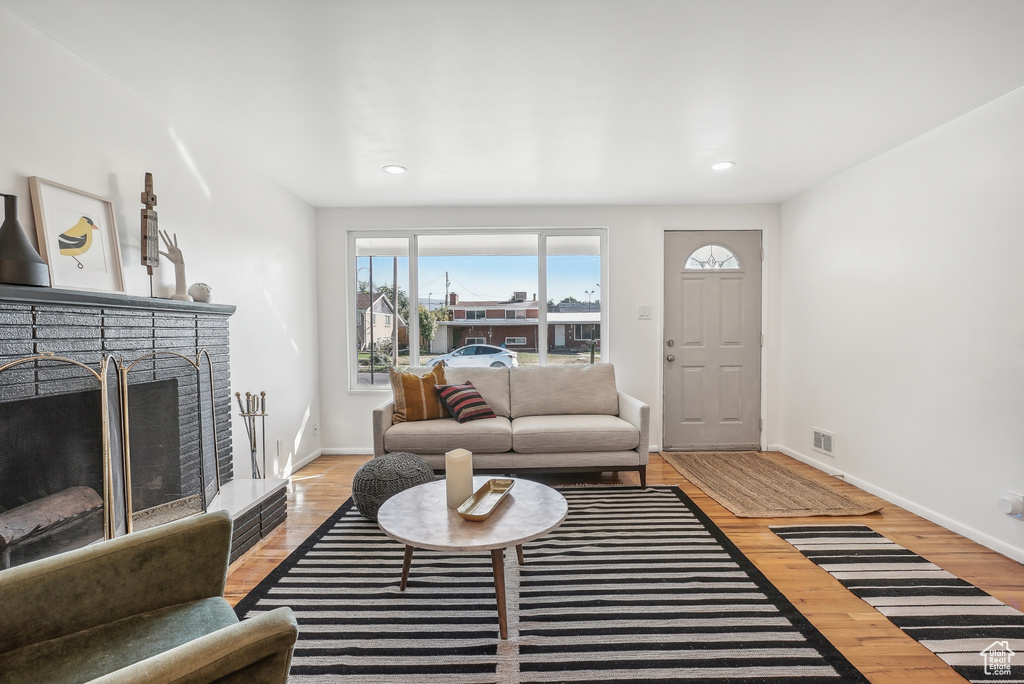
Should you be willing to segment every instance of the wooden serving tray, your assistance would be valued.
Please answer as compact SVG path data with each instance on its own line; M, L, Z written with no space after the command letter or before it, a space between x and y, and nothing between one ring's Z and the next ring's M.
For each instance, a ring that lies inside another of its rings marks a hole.
M477 522L486 520L506 497L509 491L515 483L515 479L499 478L489 480L462 504L458 507L457 512L464 519Z

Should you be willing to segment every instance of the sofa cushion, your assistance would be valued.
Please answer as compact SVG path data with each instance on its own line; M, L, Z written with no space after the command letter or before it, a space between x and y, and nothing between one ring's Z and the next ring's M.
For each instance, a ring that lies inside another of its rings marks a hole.
M497 453L491 453L473 452L473 463L474 473L481 475L486 472L498 472L511 474L511 467L516 456L515 452L508 451ZM436 471L441 472L446 469L446 459L444 453L428 454L418 454L424 460Z
M615 416L603 415L553 415L549 416L529 416L515 419L512 423L512 447L516 453L549 453L622 451L637 448L639 441L639 430L629 423ZM588 465L582 461L579 465Z
M453 417L437 420L394 424L384 433L384 446L387 452L402 451L418 454L442 454L455 448L464 448L474 453L499 453L512 450L512 430L510 421L504 417L498 417L472 421L460 424Z
M635 468L641 463L636 449L623 451L592 451L583 453L567 452L512 453L510 471L534 469L549 469L554 471L560 468L585 468L599 472L605 470L615 470L625 468Z
M618 415L618 401L613 364L594 364L585 366L553 366L515 367L510 369L510 385L511 417L515 419L526 416L586 414Z
M220 629L239 622L229 603L219 596L139 614L62 637L34 644L0 655L0 673L4 674L3 681L11 683L64 682L85 682L151 657Z
M434 388L435 385L443 385L447 382L443 365L439 364L422 376L413 372L400 372L391 367L388 371L393 393L395 409L393 419L394 423L430 420L447 417L449 413Z
M453 417L461 424L469 421L496 417L496 415L482 397L480 393L468 380L466 383L457 385L437 385L435 388L443 402Z
M445 367L446 380L450 384L463 384L471 381L497 416L511 417L510 410L509 381L509 368L471 367Z

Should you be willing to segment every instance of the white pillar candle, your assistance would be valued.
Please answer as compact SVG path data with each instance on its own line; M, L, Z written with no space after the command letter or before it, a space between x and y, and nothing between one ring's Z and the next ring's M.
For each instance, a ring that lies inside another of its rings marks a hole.
M457 508L473 495L473 481L472 452L461 448L447 452L445 456L445 468L447 499L448 508Z

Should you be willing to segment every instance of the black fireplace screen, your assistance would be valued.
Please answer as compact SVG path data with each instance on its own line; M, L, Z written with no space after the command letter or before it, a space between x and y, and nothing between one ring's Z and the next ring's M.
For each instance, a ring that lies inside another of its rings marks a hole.
M82 546L104 538L104 499L103 446L101 420L101 394L97 380L95 390L9 402L0 404L0 546L3 554L0 566L5 568Z
M164 359L145 358L131 365L116 364L112 358L105 359L99 373L76 361L51 357L30 357L0 367L0 387L9 373L35 373L37 391L51 394L0 402L0 568L13 566L205 510L219 486L209 364L172 354Z
M203 511L218 489L216 474L216 442L213 437L212 396L208 357L201 353L197 361L169 352L156 352L126 366L128 398L130 470L134 529L141 529Z
M182 459L179 420L179 400L178 384L174 378L155 382L144 382L129 386L128 390L130 454L131 458L132 510L144 510L163 505L180 498L187 487L182 485Z
M106 486L105 500L107 503L107 537L119 536L131 531L130 519L130 500L127 494L129 484L125 456L123 431L124 425L124 412L118 370L109 357L101 367L104 380L103 389L106 395L102 424L107 437L103 457Z

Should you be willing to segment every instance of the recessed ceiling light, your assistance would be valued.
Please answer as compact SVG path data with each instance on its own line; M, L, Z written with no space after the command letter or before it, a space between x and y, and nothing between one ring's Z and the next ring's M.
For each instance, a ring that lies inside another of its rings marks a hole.
M382 167L383 171L390 174L396 174L394 175L405 173L407 170L405 166L389 164Z
M720 171L729 169L735 166L735 162L731 161L722 161L712 165L711 167L713 170Z

